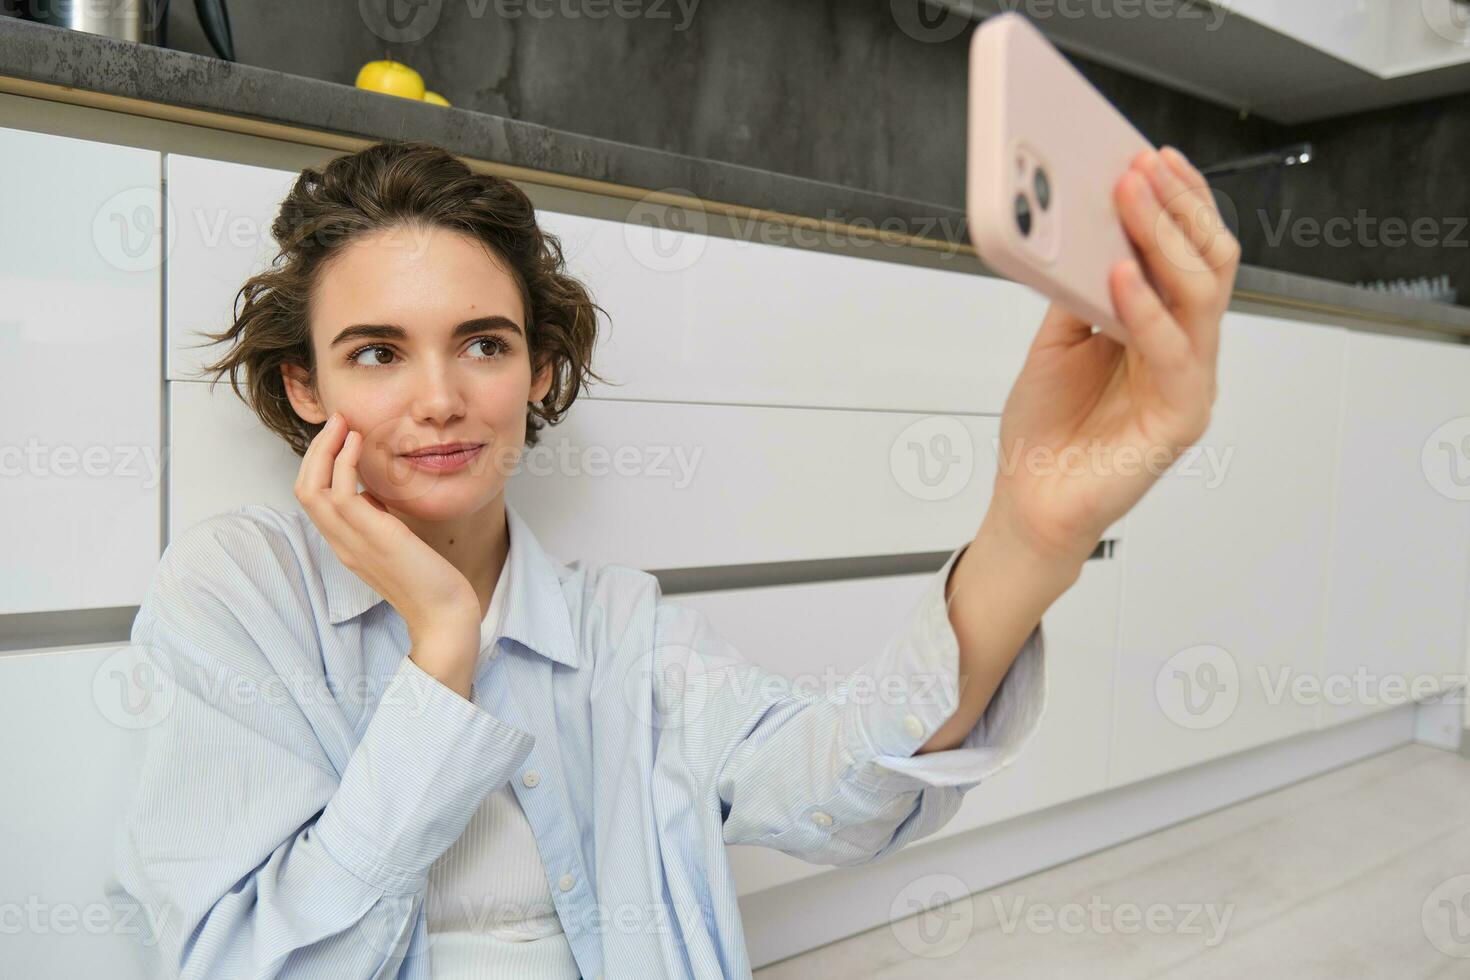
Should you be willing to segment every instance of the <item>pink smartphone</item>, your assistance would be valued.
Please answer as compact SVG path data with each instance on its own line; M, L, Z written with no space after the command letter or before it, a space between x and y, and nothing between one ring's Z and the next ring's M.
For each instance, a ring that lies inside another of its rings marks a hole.
M970 49L967 164L967 220L971 239L982 261L995 272L1036 289L1124 344L1128 334L1115 310L1108 284L1108 272L1118 261L1137 256L1112 199L1114 186L1138 152L1153 145L1078 72L1024 16L1010 11L985 20L973 34Z

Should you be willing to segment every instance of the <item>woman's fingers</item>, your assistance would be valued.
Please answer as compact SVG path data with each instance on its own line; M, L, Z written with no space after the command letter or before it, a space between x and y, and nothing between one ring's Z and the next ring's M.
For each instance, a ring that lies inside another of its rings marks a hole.
M330 496L334 504L344 516L349 516L348 509L352 498L357 497L356 460L361 451L362 434L350 429L344 438L341 450L337 454L333 464Z
M1158 197L1150 180L1134 167L1119 181L1119 192L1123 197L1119 211L1131 239L1142 255L1152 279L1166 295L1171 307L1181 313L1204 312L1212 302L1218 288L1217 280Z
M1221 314L1229 302L1239 264L1240 248L1238 241L1228 229L1205 179L1181 153L1166 145L1156 159L1159 163L1154 179L1157 192L1177 222L1204 263L1215 274L1215 292L1212 302L1184 324L1206 362L1213 366L1217 358Z
M1212 269L1217 267L1206 257L1214 241L1224 229L1223 222L1207 189L1188 182L1159 154L1141 154L1133 163L1149 180L1168 217L1179 227L1193 254L1201 259L1201 264Z
M1187 233L1206 264L1221 276L1232 280L1240 258L1240 244L1228 228L1205 178L1181 152L1167 145L1158 155L1163 163L1159 177L1164 186L1181 186L1184 190L1179 193L1181 204L1188 200Z
M1189 413L1198 399L1194 353L1186 336L1151 285L1144 278L1136 261L1128 260L1117 264L1110 276L1114 302L1141 355L1150 368L1152 379L1165 403L1179 412Z
M308 446L298 473L296 488L298 499L312 496L331 487L332 461L341 444L345 422L335 411Z
M374 510L386 513L386 508L368 502L358 490L358 467L364 440L363 434L356 430L350 430L344 440L342 449L337 455L333 466L330 498L339 517L361 534L368 534L372 523L378 516Z

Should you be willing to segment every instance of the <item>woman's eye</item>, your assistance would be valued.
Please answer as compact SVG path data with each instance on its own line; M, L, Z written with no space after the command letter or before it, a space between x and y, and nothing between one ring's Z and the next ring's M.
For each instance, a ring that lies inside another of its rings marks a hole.
M362 366L371 366L380 365L387 362L380 359L366 362L360 360L362 355L371 353L392 356L392 351L380 345L370 345L359 349L349 356L349 362Z
M507 350L508 346L504 341L497 337L491 336L477 338L470 346L471 351L478 347L484 350L488 349L490 352L489 356L492 357Z
M395 354L389 347L382 345L367 345L348 355L347 359L350 365L369 367L382 366L390 363ZM472 341L468 349L472 351L478 348L483 353L488 351L485 357L475 357L471 359L491 359L509 351L509 345L502 339L492 336L484 336ZM373 355L369 360L363 360L363 355Z

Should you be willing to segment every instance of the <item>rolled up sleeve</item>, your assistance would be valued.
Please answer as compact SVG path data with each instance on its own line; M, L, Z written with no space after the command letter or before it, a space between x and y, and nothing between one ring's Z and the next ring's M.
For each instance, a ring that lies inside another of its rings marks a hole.
M844 727L847 752L853 760L852 779L865 786L882 791L921 789L932 786L952 786L966 791L1013 762L1039 727L1046 701L1044 624L1037 622L981 716L958 748L915 755L917 751L953 714L958 704L959 645L944 595L949 572L969 545L958 548L931 580L904 627L878 658L853 673L850 686L877 689L877 696L851 697ZM900 694L898 698L883 695L884 684Z
M1013 761L1036 731L1045 706L1044 635L1039 623L1028 637L983 714L958 748L915 756L916 750L953 714L958 702L959 645L943 594L950 570L965 549L960 547L933 576L920 599L878 656L849 675L834 691L815 693L792 688L785 678L750 663L710 626L703 612L661 599L657 619L657 649L664 657L654 678L676 678L678 683L661 682L658 697L682 723L662 735L695 778L713 786L713 804L722 808L725 843L772 847L816 864L847 865L870 862L937 830L955 814L966 791Z

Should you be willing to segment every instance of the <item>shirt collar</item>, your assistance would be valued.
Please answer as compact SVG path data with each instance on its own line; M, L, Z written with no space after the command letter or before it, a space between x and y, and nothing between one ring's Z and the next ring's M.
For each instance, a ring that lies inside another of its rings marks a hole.
M559 563L545 553L528 525L507 500L505 504L509 537L507 564L509 573L499 633L533 652L575 669L579 661L569 612L562 588ZM338 625L356 617L384 600L375 590L342 563L315 524L297 504L298 518L305 528L323 581L330 623Z

